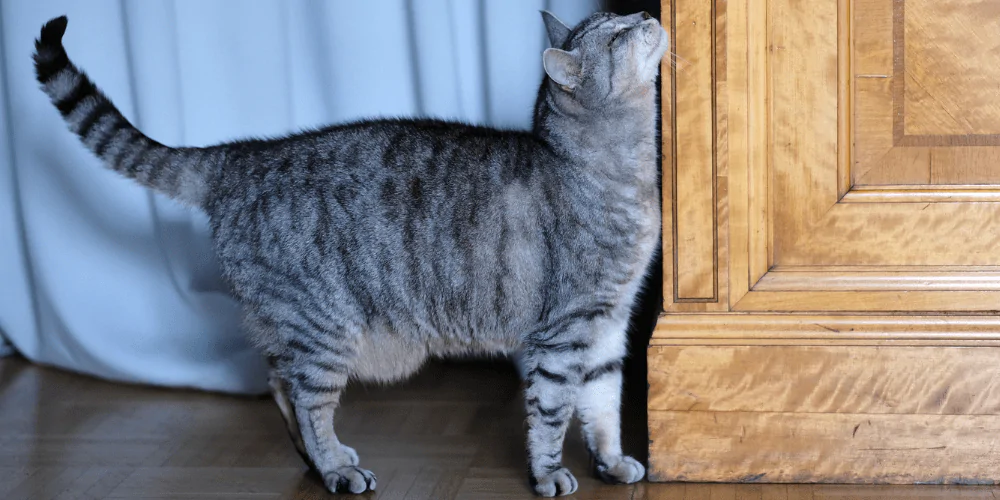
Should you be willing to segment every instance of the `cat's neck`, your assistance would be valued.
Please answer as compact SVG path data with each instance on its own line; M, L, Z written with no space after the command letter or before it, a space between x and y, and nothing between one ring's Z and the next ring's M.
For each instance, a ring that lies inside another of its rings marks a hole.
M575 164L583 165L595 169L638 169L636 173L645 181L655 181L656 167L657 135L655 86L651 86L637 91L626 99L621 99L598 111L584 109L575 104L569 97L553 90L541 93L537 104L534 127L534 133L560 156Z

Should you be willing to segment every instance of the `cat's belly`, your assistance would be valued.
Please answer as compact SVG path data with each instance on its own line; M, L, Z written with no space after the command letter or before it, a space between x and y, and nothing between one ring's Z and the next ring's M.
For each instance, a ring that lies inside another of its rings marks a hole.
M353 377L361 381L391 382L405 379L421 368L428 358L452 358L507 355L515 350L516 346L514 340L488 339L453 339L438 337L428 339L406 332L368 331L360 337L357 344L357 355L352 372Z

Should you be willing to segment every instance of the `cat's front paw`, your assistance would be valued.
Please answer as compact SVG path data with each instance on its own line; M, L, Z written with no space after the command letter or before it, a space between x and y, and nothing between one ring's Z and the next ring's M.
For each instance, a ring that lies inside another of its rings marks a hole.
M345 463L355 466L359 464L359 458L356 451L350 447L342 444L334 451L335 458L339 460L339 463Z
M533 478L534 491L540 496L549 497L568 495L574 493L578 487L578 482L572 473L564 467L562 467L544 476Z
M331 472L324 474L323 478L325 485L330 492L335 493L350 493L359 494L368 491L374 491L376 487L376 477L371 471L352 465L340 467Z
M643 465L631 457L627 456L620 456L615 459L602 463L597 463L597 473L604 482L612 484L618 484L622 483L627 484L635 483L643 478L645 474L645 469Z

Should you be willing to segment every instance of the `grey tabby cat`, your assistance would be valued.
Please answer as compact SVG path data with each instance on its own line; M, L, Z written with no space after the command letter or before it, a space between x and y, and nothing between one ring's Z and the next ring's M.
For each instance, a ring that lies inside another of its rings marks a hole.
M375 120L339 125L270 140L244 140L203 148L174 148L160 144L137 130L69 59L62 44L67 18L56 18L43 26L34 57L38 80L73 131L110 169L208 213L221 268L244 310L250 339L270 359L272 388L300 452L332 491L359 493L376 488L376 475L360 467L357 452L340 442L334 431L334 414L348 380L395 382L415 372L431 356L520 354L526 368L527 447L531 483L540 496L567 495L577 490L577 479L561 464L564 435L574 413L578 416L599 477L610 483L634 483L644 476L644 466L622 453L620 441L620 394L628 317L659 235L655 101L655 78L669 39L657 21L645 13L623 16L598 12L572 30L546 11L542 13L552 46L542 56L546 76L539 90L532 132L505 131L434 120Z

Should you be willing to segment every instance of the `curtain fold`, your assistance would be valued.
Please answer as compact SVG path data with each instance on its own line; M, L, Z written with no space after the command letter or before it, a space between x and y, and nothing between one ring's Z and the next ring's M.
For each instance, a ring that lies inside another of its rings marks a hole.
M70 55L142 131L165 144L201 146L246 136L271 136L326 124L379 116L431 116L513 128L527 128L541 72L540 54L546 45L539 10L546 8L573 24L597 8L597 0L292 0L87 0L1 0L0 5L0 319L0 334L29 359L105 378L124 381L242 393L265 392L265 364L244 340L238 306L228 295L213 255L206 217L101 168L98 161L80 145L35 83L30 55L40 27L46 20L65 13L71 19L64 42Z

